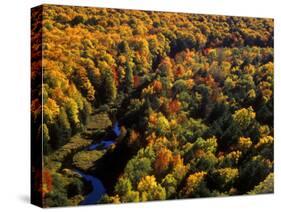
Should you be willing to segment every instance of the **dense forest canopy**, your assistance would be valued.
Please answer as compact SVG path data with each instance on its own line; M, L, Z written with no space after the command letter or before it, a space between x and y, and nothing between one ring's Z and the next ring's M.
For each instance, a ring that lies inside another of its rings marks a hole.
M32 75L32 81L42 77L39 70L42 61L43 83L33 90L41 95L32 99L32 120L37 123L43 113L43 122L38 128L38 133L43 133L44 159L42 194L45 200L45 206L75 205L82 201L89 191L87 183L76 174L66 172L64 163L67 156L58 155L65 146L73 149L62 153L66 155L74 152L75 148L83 143L79 139L75 140L75 135L85 133L91 114L106 113L112 121L119 120L121 132L112 148L108 149L104 155L84 156L98 158L113 155L122 148L126 148L127 159L116 175L114 182L99 202L133 202L170 199L264 193L273 192L273 26L273 19L199 15L191 14L65 6L44 5L42 29L38 12L33 14L32 29L33 50ZM42 30L42 44L38 42L37 34ZM42 47L42 59L34 52ZM81 154L74 157L74 163L83 158ZM88 172L93 171L88 164L83 165Z

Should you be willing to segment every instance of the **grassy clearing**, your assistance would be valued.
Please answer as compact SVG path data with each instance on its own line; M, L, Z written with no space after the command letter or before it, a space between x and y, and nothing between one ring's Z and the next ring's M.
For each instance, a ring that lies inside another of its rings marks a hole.
M97 114L90 117L89 118L87 126L87 130L98 130L105 129L110 126L112 126L112 123L107 113L99 113L101 114Z
M77 134L71 138L69 143L68 143L63 146L58 150L53 153L50 157L53 160L58 161L62 161L69 155L76 151L76 150L84 148L90 145L92 141L88 139L85 139L80 136L80 134Z
M84 171L86 171L90 168L93 167L94 163L104 155L105 151L102 151L95 150L91 151L81 151L75 154L73 158L73 165L80 169Z

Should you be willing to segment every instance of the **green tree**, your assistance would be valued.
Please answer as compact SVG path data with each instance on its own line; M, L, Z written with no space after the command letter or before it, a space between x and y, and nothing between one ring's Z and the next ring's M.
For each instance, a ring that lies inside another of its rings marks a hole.
M133 68L132 69L133 63L131 62L126 62L125 69L125 75L126 89L128 92L132 90L130 89L132 89L134 85L134 81Z
M222 168L220 169L214 170L211 174L212 183L214 183L219 190L222 191L229 191L230 188L234 186L235 183L238 178L239 174L239 172L237 168Z
M49 129L48 128L46 124L44 124L46 123L42 124L38 131L38 135L40 138L42 134L43 144L43 149L45 154L46 154L50 153L51 149L49 141L50 141Z
M273 193L274 191L274 175L275 174L271 173L265 178L265 180L261 182L256 186L255 185L254 189L247 193L250 194L254 195L257 194L262 194Z
M117 94L117 90L114 78L111 72L105 75L105 93L107 102L110 103L115 101Z
M75 132L80 128L79 111L79 109L77 103L71 98L67 99L67 100L65 104L65 108L67 115L68 118L71 125L71 127L74 131Z
M161 186L165 188L166 192L166 196L167 198L171 198L172 196L176 194L177 187L178 183L177 181L172 174L167 174L163 180L162 179Z
M170 130L170 126L169 122L166 117L162 114L160 114L162 113L158 114L158 116L156 124L156 133L157 131L159 135L163 135L167 134Z
M71 24L74 26L80 24L84 24L85 20L85 18L83 16L79 15L75 16L71 21Z
M124 177L121 177L118 181L116 185L115 186L115 193L117 193L120 198L122 202L139 202L139 192L137 191L132 190L132 185L129 179Z
M254 156L248 161L243 164L240 168L239 173L240 173L237 185L242 192L246 192L252 189L256 186L262 181L263 181L270 172L272 172L272 163L267 159L266 159L261 156Z
M145 158L140 158L136 157L136 158L131 159L127 164L125 168L125 176L127 176L129 178L133 185L136 185L137 183L142 177L147 175L151 173L152 169L151 159L144 157Z
M122 177L118 180L118 181L116 185L115 186L115 191L122 199L122 196L125 196L128 192L132 190L132 186L130 180L128 178Z
M234 121L242 130L246 130L253 122L255 118L256 114L251 106L248 108L243 108L236 111L235 112L232 116Z
M59 137L61 139L61 143L64 144L69 141L70 137L72 133L71 126L69 122L68 117L66 113L64 108L62 107L60 110L60 112L58 118Z

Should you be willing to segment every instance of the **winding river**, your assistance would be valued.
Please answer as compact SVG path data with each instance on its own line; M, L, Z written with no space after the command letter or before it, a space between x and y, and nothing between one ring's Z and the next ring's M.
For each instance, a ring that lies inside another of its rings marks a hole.
M83 172L79 170L75 170L87 181L90 182L92 186L92 190L80 204L81 205L85 205L97 203L106 192L106 190L103 184L100 179L99 179L93 175L90 175ZM87 148L88 151L97 150L95 149L100 150L107 149L116 141L112 140L103 140L96 144L93 144L87 147ZM120 129L118 122L115 122L113 129L112 129L117 137L121 134Z

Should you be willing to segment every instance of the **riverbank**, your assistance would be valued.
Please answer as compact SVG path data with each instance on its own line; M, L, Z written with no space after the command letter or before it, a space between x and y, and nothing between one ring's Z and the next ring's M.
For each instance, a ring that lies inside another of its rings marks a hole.
M53 185L52 187L52 192L47 192L51 195L55 195L58 193L66 199L60 202L67 202L67 205L77 205L87 199L87 196L98 189L101 194L99 196L105 192L101 182L88 174L90 168L94 166L96 160L100 159L105 154L106 150L102 147L105 145L106 149L110 147L111 143L101 140L108 134L115 134L116 128L112 123L107 113L102 112L97 114L93 114L89 119L88 123L85 127L84 132L78 133L71 138L69 142L51 154L44 157L44 170L47 170L48 175L56 176L56 178L52 180L52 185L56 181L61 182L65 182L58 187ZM94 185L91 183L95 181Z
M105 153L115 142L115 140L102 140L98 143L96 143L91 145L87 147L82 151L77 153L73 158L74 165L78 168L80 169L75 171L82 176L84 180L90 183L92 187L91 191L80 204L81 205L94 204L99 202L99 201L106 192L106 187L105 189L103 182L92 172L90 175L87 171L94 166L96 161L102 157ZM120 135L120 128L118 124L118 122L117 122L113 125L112 129L115 134L116 138Z

